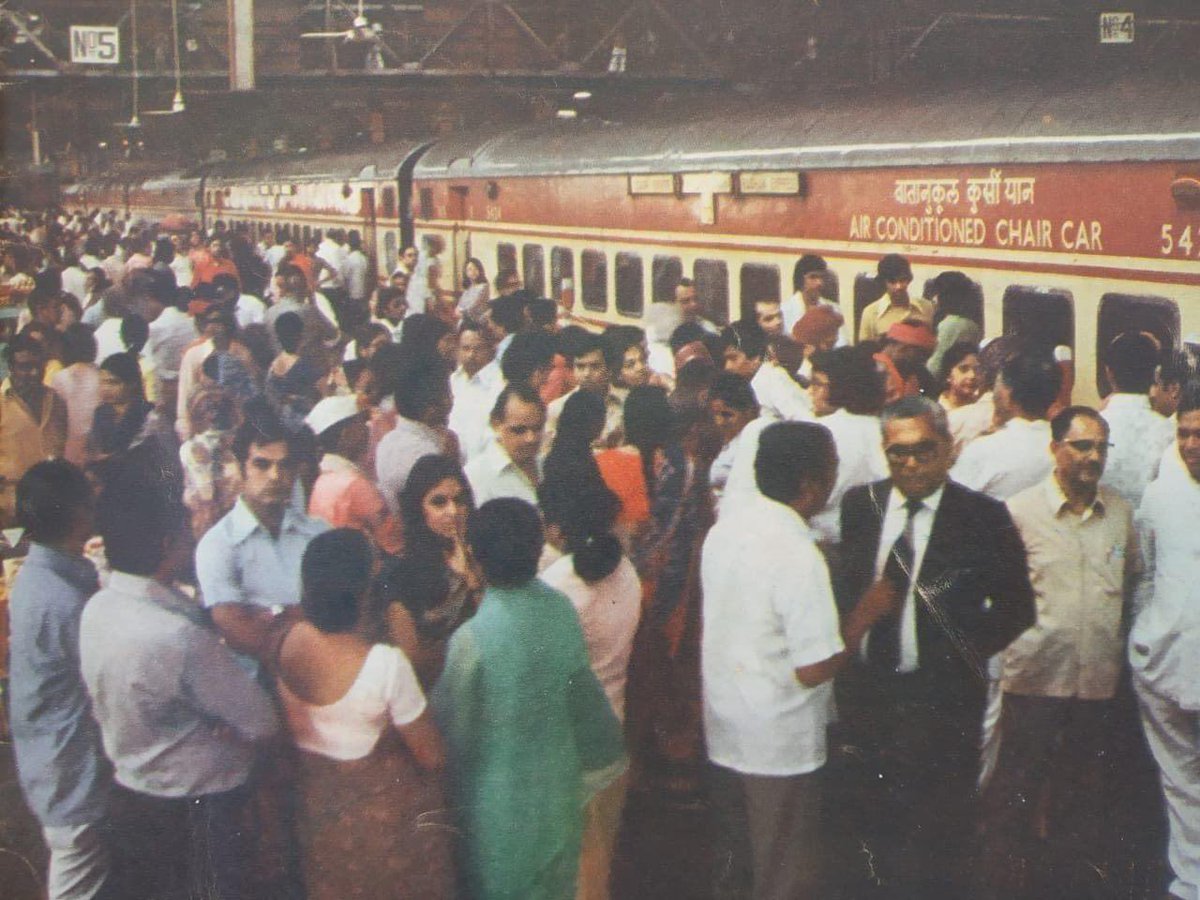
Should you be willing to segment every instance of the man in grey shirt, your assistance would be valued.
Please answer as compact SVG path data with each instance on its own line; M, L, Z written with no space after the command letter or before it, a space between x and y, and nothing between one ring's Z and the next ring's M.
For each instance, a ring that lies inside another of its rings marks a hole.
M174 581L190 550L184 509L140 473L128 472L108 484L97 505L97 521L113 573L108 583L85 607L80 626L81 669L116 777L112 809L114 866L123 879L121 897L183 895L222 898L244 897L248 844L241 825L251 772L261 743L280 728L270 697L238 664L198 604L175 589Z
M79 667L79 623L84 604L98 586L95 568L83 555L83 546L92 534L93 496L88 480L80 469L63 459L36 463L17 485L17 517L32 543L10 593L10 710L19 784L30 808L40 822L50 852L47 890L50 900L87 900L98 895L109 874L109 853L103 830L112 778Z

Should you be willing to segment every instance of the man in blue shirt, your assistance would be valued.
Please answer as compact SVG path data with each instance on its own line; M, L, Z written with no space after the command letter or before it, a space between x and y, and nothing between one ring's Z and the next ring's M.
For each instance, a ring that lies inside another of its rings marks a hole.
M211 610L212 621L232 649L261 661L270 658L282 610L300 603L300 563L309 540L329 528L324 522L309 517L296 506L296 481L299 464L296 438L269 409L259 407L248 413L234 437L233 449L243 474L242 493L234 507L205 534L196 549L195 568L205 607Z
M10 663L11 717L18 778L27 803L41 824L50 855L47 886L50 899L96 897L109 873L109 855L103 832L111 784L111 769L105 757L79 666L79 622L84 603L99 588L95 569L83 555L84 544L92 534L93 500L91 488L81 469L64 460L36 463L17 484L17 516L33 543L10 594L11 654Z

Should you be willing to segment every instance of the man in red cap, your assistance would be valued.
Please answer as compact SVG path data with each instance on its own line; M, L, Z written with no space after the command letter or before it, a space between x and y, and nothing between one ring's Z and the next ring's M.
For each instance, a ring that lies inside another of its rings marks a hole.
M891 403L903 397L919 394L921 389L920 375L925 369L925 365L936 346L936 336L929 324L919 319L907 319L890 326L885 335L883 347L874 357L882 366L886 374L886 402Z

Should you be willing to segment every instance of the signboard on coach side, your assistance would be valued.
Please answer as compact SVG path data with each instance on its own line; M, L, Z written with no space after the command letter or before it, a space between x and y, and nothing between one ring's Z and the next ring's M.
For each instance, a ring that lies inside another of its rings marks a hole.
M70 27L70 58L72 63L116 65L120 60L120 41L118 26L74 26Z

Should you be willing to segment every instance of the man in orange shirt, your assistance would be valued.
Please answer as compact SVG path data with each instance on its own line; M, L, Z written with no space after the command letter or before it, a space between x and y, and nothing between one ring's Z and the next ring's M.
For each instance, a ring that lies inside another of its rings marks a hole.
M229 255L224 240L220 238L213 238L209 243L208 248L209 252L207 258L199 257L193 266L193 277L192 286L193 290L203 283L211 283L217 274L228 273L240 281L238 270Z

